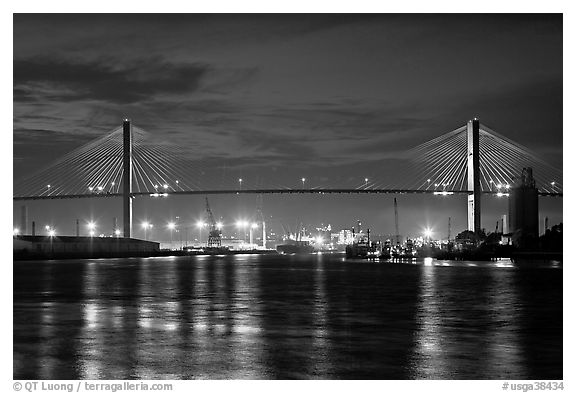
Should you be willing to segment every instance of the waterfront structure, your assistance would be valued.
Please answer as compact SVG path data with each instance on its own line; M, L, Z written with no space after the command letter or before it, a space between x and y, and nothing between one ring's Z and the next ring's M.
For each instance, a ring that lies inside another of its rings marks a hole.
M518 182L511 188L509 198L509 227L513 245L522 248L532 248L537 246L538 234L538 192L533 175L532 168L522 168L522 173Z

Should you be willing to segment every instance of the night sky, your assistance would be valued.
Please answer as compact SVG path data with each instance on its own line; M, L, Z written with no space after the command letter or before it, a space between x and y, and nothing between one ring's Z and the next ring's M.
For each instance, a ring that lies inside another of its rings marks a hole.
M526 146L554 166L562 169L562 15L545 15L101 15L21 15L14 15L14 182L52 163L55 159L118 126L125 117L157 137L190 147L191 154L216 168L224 167L248 181L272 169L281 183L294 188L301 178L336 178L338 173L374 178L381 170L394 171L393 167L383 168L382 159L455 129L475 116L494 130ZM335 228L348 227L359 218L376 233L391 234L394 226L392 195L354 196L265 196L261 204L272 228L282 234L282 223L294 229L300 222L312 228L328 222ZM401 234L414 236L430 225L439 237L446 237L447 217L452 217L452 236L466 227L465 196L446 198L399 195ZM60 234L73 234L75 218L96 220L103 232L110 229L113 217L121 217L119 200L83 200L27 203L30 220L55 226ZM134 224L149 218L159 229L176 215L191 223L203 215L203 197L176 197L169 200L136 199ZM229 224L239 218L252 218L259 203L256 196L209 197L215 214ZM507 213L507 202L490 197L484 197L483 226L493 232L497 216ZM562 221L562 199L540 198L540 216L549 216L551 225ZM14 203L14 218L17 225L21 203ZM166 239L166 231L157 229L157 239Z

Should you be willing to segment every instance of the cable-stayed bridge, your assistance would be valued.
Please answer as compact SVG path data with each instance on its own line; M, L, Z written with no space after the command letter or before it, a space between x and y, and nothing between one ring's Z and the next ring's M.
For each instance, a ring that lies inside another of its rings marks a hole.
M354 179L336 181L326 178L312 182L304 177L294 182L292 186L277 184L273 178L257 183L230 173L226 176L214 176L212 167L195 152L175 143L158 142L149 133L125 120L121 127L69 153L52 164L23 180L15 182L13 200L18 201L82 198L123 197L124 215L124 236L130 237L132 214L132 198L138 196L164 197L181 194L279 194L312 193L318 194L339 193L413 193L446 195L467 193L469 229L478 229L480 225L480 194L505 196L525 167L532 167L540 196L562 196L562 171L548 164L528 149L487 127L475 119L463 126L403 152L401 162L396 162L393 170L383 169L369 178L361 175Z

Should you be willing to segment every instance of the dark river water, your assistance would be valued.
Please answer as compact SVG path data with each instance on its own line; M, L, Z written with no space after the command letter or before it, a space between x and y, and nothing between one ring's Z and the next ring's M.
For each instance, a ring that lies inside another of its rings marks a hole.
M342 255L279 256L275 255L238 255L55 261L14 261L13 351L14 379L537 379L562 379L562 265L556 262L514 264L510 261L490 262L442 262L394 263L345 260Z

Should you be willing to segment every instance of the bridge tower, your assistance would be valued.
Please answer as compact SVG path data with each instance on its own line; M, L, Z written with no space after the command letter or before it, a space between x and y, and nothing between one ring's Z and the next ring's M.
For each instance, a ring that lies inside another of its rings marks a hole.
M126 119L123 122L123 193L122 197L123 201L123 220L124 232L123 234L124 238L131 238L132 218L132 141L131 124L130 120Z
M481 229L481 199L480 176L480 169L479 160L480 156L479 151L479 120L475 118L467 123L467 164L468 186L468 190L470 193L468 195L468 230L478 233Z

